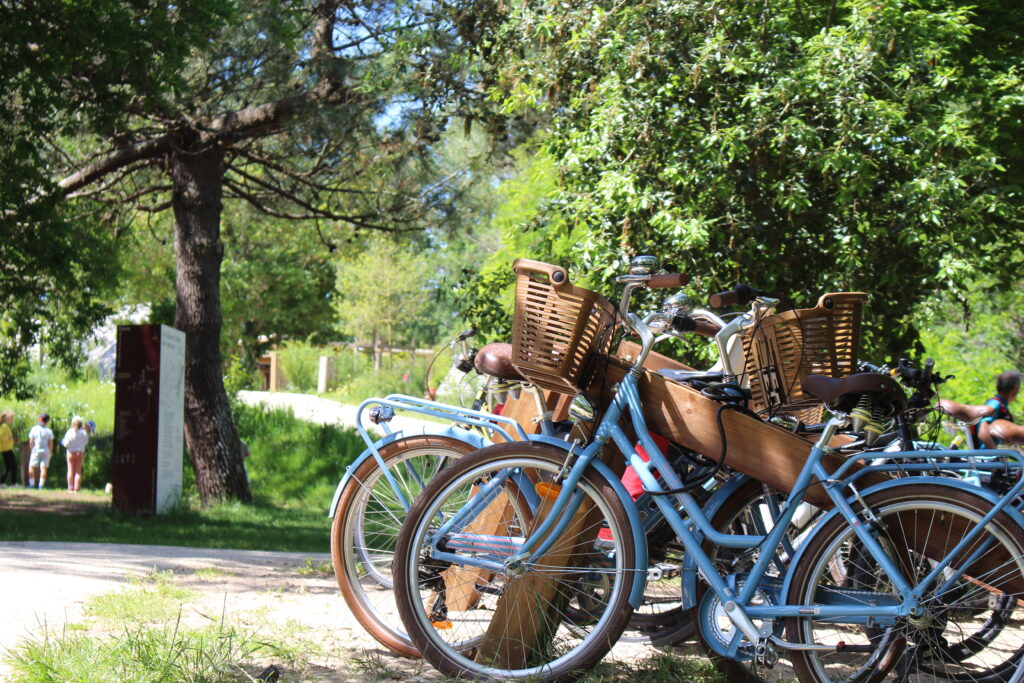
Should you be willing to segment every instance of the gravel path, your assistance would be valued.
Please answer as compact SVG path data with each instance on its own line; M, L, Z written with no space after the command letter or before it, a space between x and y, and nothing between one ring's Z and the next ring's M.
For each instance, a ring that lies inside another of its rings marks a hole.
M181 622L196 627L224 621L260 633L286 630L309 645L310 659L301 670L283 669L282 681L342 682L376 680L399 681L431 681L444 679L423 662L394 657L366 634L349 612L339 592L326 554L198 549L184 547L42 542L0 542L0 604L5 618L0 621L0 654L29 638L64 634L68 626L102 633L103 626L88 613L89 599L100 594L130 590L158 572L168 573L174 584L195 592L182 605ZM654 652L648 645L620 644L611 656L614 661L635 661ZM0 681L5 680L11 668L0 662ZM265 661L258 665L277 664L281 662Z
M330 424L345 427L355 427L358 407L314 395L283 392L239 391L238 400L248 405L261 405L269 408L290 409L296 418L320 424ZM422 433L423 428L428 425L438 426L437 424L405 416L399 413L390 423L393 430L404 430L410 433Z
M0 651L15 647L26 638L39 638L44 633L61 634L68 625L95 626L87 610L88 599L100 594L128 590L155 572L171 572L174 584L196 592L183 605L182 618L185 623L198 626L224 620L258 632L285 627L316 646L306 670L287 672L286 680L359 681L374 678L355 659L377 658L380 670L389 670L396 680L430 680L439 677L421 663L390 656L363 632L346 607L329 568L330 555L324 554L198 549L180 547L38 542L0 542L0 599L4 617L0 622ZM0 680L4 680L11 669L0 663Z

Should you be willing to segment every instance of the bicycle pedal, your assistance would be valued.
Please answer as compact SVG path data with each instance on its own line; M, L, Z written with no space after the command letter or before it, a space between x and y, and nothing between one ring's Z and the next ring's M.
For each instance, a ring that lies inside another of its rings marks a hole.
M681 573L681 567L676 564L659 562L648 568L648 576L647 580L650 582L674 578Z
M777 649L773 643L767 638L761 638L755 648L755 653L754 657L757 664L768 668L773 668L775 664L779 661L779 657Z

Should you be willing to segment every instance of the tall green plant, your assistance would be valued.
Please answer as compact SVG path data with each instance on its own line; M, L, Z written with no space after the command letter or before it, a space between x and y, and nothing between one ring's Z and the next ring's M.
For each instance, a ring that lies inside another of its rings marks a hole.
M945 374L955 374L955 379L941 387L942 396L970 404L982 403L994 394L997 375L1006 370L1024 370L1024 357L1022 350L1021 322L1024 317L1024 295L1019 287L1003 292L991 281L983 280L972 284L962 303L952 301L930 307L923 314L923 328L922 341L927 355L934 358L938 370Z
M515 4L499 36L501 96L508 112L548 109L554 120L546 145L557 166L559 187L540 214L520 226L526 232L580 237L531 253L572 265L607 291L630 255L650 252L695 278L694 290L702 295L743 280L782 295L792 305L810 305L823 291L862 290L869 293L868 351L891 357L914 347L918 332L913 309L926 295L972 278L976 270L1005 273L1019 266L1024 203L1020 192L1024 170L1024 14L996 0L967 4L955 0L874 2L850 0L832 3L711 3L695 0L570 3L540 0ZM491 296L486 272L474 292L479 301Z
M301 392L309 392L317 390L319 367L319 357L324 356L333 356L333 353L321 347L316 346L307 341L294 341L286 344L278 351L284 375L291 390Z
M373 345L375 357L374 371L380 371L382 346L392 347L398 344L415 344L414 323L421 318L430 301L428 283L435 272L428 260L408 246L380 237L368 240L364 251L340 264L338 272L338 287L340 294L338 309L342 328L360 341Z
M251 485L257 500L288 508L326 508L346 466L365 448L365 444L354 430L299 421L288 411L277 410L265 411L261 408L239 405L234 411L240 434L252 454L246 462Z

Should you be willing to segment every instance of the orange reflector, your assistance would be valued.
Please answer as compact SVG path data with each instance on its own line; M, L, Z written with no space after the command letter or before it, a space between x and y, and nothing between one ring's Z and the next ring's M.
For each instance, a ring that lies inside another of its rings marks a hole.
M535 485L535 489L538 495L543 499L552 501L557 498L561 490L561 486L547 482L539 482Z

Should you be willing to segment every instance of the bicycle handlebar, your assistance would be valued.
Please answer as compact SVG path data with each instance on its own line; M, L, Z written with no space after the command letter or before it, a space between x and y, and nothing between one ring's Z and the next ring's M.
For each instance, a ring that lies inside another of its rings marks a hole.
M458 335L453 341L453 343L458 343L475 336L477 332L476 329L471 327L465 330Z
M651 289L680 287L688 283L690 279L689 276L682 274L662 274L652 276L646 281L646 286Z
M715 293L709 299L711 307L718 308L738 304L747 304L757 297L766 294L762 291L742 283L737 285L731 290Z
M696 320L686 315L677 315L672 318L672 327L674 331L680 334L691 333L707 337L713 337L721 330L718 326L706 321Z
M707 337L715 337L721 329L720 327L711 323L702 321L696 321L696 326L693 331L695 334Z

